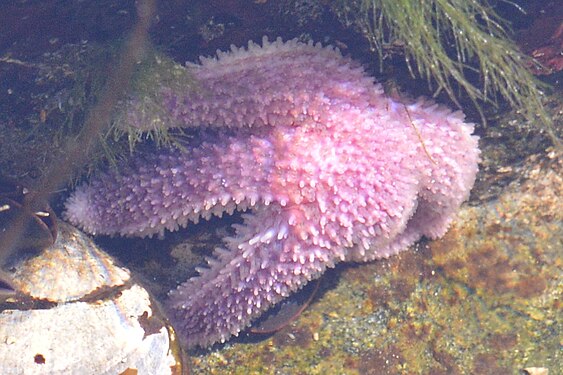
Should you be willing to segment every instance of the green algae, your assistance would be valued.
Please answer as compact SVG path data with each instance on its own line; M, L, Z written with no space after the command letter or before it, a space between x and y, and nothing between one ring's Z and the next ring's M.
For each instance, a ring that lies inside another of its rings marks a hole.
M109 122L98 135L98 151L92 155L93 162L86 166L86 175L90 174L103 164L116 165L117 160L122 159L134 151L136 144L147 140L152 141L158 146L181 146L182 133L179 129L173 136L168 130L173 120L162 104L162 88L189 90L196 86L188 70L151 45L147 45L140 57L136 62L125 97L121 99L113 109ZM93 47L95 52L99 50L106 53L101 57L95 54L91 58L87 67L76 77L71 96L73 103L60 131L62 138L68 137L80 132L81 124L75 118L76 113L87 112L89 106L102 99L100 95L101 89L106 83L104 71L111 70L107 65L119 60L117 44ZM133 110L141 124L132 123L128 117ZM138 126L142 124L143 130Z
M332 5L334 11L346 25L357 28L369 41L378 56L381 68L388 52L394 48L400 50L413 77L425 78L434 88L436 95L443 91L462 109L460 102L462 97L468 98L475 106L486 124L483 104L497 106L501 100L507 102L509 106L518 111L528 120L542 125L555 143L560 145L560 141L554 132L554 125L542 103L547 85L539 81L531 74L526 65L538 64L522 53L510 38L510 23L499 16L491 1L440 0L424 1L400 0L339 0ZM516 4L512 4L516 10L523 12Z
M168 130L174 122L167 109L163 107L162 88L178 91L195 90L197 85L187 69L175 62L163 53L152 48L147 51L143 60L139 62L131 84L131 88L128 98L122 104L113 118L108 134L116 140L126 137L131 152L137 143L148 139L152 140L159 146L180 145L181 133L179 129L174 136ZM128 111L135 111L136 116L141 120L142 124L132 124L128 117ZM142 125L142 131L137 125Z

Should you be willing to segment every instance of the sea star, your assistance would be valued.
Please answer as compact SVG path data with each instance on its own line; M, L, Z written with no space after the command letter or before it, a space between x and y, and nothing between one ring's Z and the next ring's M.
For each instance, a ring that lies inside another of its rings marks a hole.
M462 114L422 99L407 105L390 100L357 63L341 56L337 49L292 41L284 43L280 39L271 43L264 39L263 47L250 43L248 49L233 48L231 53L219 53L218 59L203 59L201 65L192 64L187 67L198 81L198 90L175 91L163 88L163 108L171 114L171 126L197 127L203 130L183 150L171 149L139 154L118 170L101 174L76 190L66 203L66 219L92 233L134 236L161 234L214 215L246 209L242 224L235 227L236 235L225 239L225 248L216 250L207 268L200 269L200 276L188 280L170 293L167 305L180 334L189 345L206 346L237 334L265 310L341 261L367 261L392 255L406 248L423 236L436 238L444 234L457 209L468 196L476 176L479 153L471 124L464 123ZM143 130L144 120L131 105L130 122Z

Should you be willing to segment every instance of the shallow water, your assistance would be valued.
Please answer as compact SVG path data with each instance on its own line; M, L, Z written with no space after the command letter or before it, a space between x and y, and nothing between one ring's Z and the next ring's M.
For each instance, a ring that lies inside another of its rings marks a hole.
M483 162L472 196L445 237L434 242L424 240L398 256L368 264L340 266L322 276L320 289L309 308L294 322L271 336L243 336L220 346L190 352L189 365L193 374L412 374L517 373L526 367L545 367L553 374L561 373L561 299L563 291L561 249L563 245L563 195L562 166L544 134L514 115L484 108L493 120L487 128L478 125ZM9 1L0 6L0 174L16 179L33 189L63 151L61 147L85 117L84 110L90 106L101 74L117 43L134 25L134 2L100 1L88 6L83 1ZM405 96L429 95L425 83L409 80L400 58L380 75L369 45L331 18L320 2L238 1L178 2L162 5L158 10L159 21L150 32L152 41L178 62L194 61L197 56L213 54L216 48L226 49L231 44L244 45L248 39L259 40L263 35L307 38L340 46L380 79L397 80ZM170 288L194 274L194 268L220 241L240 217L214 219L168 235L163 239L97 239L106 250L132 269L156 297L163 297ZM555 121L560 124L563 104L556 94L547 102ZM59 214L68 191L64 189L53 193L51 203ZM472 121L479 122L478 114L468 104L467 111Z

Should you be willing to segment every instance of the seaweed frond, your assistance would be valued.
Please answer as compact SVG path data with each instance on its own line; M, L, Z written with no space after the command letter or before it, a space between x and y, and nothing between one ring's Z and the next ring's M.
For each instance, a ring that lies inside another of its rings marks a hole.
M162 89L165 88L178 91L194 89L196 85L188 70L165 55L154 50L150 50L146 55L145 59L139 63L131 87L130 93L127 99L121 103L116 114L113 119L111 128L106 137L117 141L126 137L129 144L130 151L134 150L135 145L139 142L148 139L153 141L159 146L178 146L179 144L176 134L171 134L168 130L174 122L170 115L163 106ZM129 117L132 112L137 118L133 122ZM142 121L142 128L138 126L138 121ZM177 136L181 137L181 131Z
M162 104L161 91L164 86L177 90L186 89L195 86L188 70L148 44L137 61L135 61L131 79L123 96L112 109L108 121L95 136L95 145L82 171L77 171L77 175L71 177L72 183L76 183L81 176L88 176L104 165L116 166L118 162L134 151L137 144L144 140L151 140L159 146L177 146L183 136L180 131L170 134L168 130L172 121ZM66 139L78 139L91 109L103 98L103 89L108 83L108 70L110 73L119 57L120 48L123 41L106 45L83 45L67 47L53 56L41 73L41 80L52 80L56 78L72 87L58 93L55 100L47 103L49 110L49 123L53 122L51 134L44 134L48 127L40 123L32 130L38 134L51 137L53 143L61 145ZM135 114L142 123L144 130L132 123L128 117L131 113ZM59 64L66 68L57 68Z
M382 65L386 47L395 44L404 45L404 54L407 66L412 76L424 78L436 85L435 96L444 90L460 109L458 88L473 102L485 123L482 104L486 103L497 106L500 98L520 112L529 122L540 122L556 144L561 144L553 131L553 124L542 103L543 91L548 87L533 76L524 65L532 60L521 52L509 37L510 28L508 22L497 14L488 0L339 0L334 7L339 14L343 14L346 21L357 26L362 31L378 54ZM476 84L470 79L470 75L479 75L480 83Z

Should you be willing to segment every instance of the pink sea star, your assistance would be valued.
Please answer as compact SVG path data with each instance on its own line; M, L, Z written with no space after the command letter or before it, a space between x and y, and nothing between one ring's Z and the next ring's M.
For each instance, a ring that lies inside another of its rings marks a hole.
M182 337L191 345L205 346L237 334L265 310L341 261L366 261L389 256L404 249L424 235L434 239L445 232L459 206L467 197L475 179L479 153L471 125L463 122L463 115L422 99L406 106L389 99L360 66L333 49L294 41L269 43L266 39L261 47L251 42L247 50L233 48L232 53L219 53L219 59L203 59L202 64L187 66L199 81L200 90L181 93L163 88L164 106L174 119L169 126L202 127L199 137L183 150L160 150L156 153L139 155L119 170L102 174L76 190L66 204L66 219L92 233L142 236L162 233L214 215L248 209L243 224L236 226L236 235L225 239L225 249L218 249L199 277L190 279L171 292L167 305ZM144 119L132 109L130 122L143 129Z

